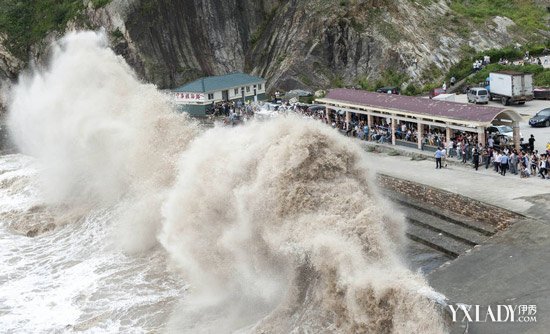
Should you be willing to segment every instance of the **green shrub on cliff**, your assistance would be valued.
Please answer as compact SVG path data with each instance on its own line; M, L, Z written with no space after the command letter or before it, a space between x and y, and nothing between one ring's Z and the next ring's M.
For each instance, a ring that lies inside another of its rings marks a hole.
M0 30L7 38L4 44L14 55L23 60L27 59L29 49L31 45L38 42L44 38L49 31L63 30L68 21L76 16L81 9L83 9L84 4L82 0L28 0L24 1L8 0L0 0Z
M534 85L537 86L546 87L550 87L550 71L549 69L545 69L544 71L538 74L534 77Z
M518 27L527 31L548 30L545 18L548 14L541 5L537 5L534 1L516 0L453 0L450 7L456 12L472 19L479 24L483 24L490 20L496 16L504 16L510 18Z
M533 74L534 85L539 86L550 86L550 69L545 69L541 66L532 64L521 66L504 65L496 64L490 64L478 72L473 76L466 81L472 85L483 84L488 76L490 72L494 72L504 70L508 70L520 72L525 73L529 73Z
M448 81L453 76L459 80L463 79L472 73L472 65L475 60L481 60L486 55L490 57L492 63L497 63L502 57L512 61L522 58L527 50L531 55L536 56L541 55L546 47L550 48L550 44L546 40L546 44L542 43L533 43L522 46L523 47L508 46L498 49L492 49L479 52L476 52L472 49L464 50L464 56L461 61L451 67L446 77Z
M91 1L94 8L100 8L105 6L111 2L111 0L93 0Z
M422 93L421 88L417 86L413 83L409 83L411 84L408 84L404 91L402 93L403 95L414 96L418 95Z

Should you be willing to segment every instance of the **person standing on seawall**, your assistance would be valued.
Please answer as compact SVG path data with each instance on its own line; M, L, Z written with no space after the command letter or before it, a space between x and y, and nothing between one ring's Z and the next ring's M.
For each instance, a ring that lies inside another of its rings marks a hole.
M517 171L518 157L516 151L517 150L513 150L509 158L509 163L510 173L517 175Z
M474 149L473 157L474 167L477 172L479 166L479 162L480 154L477 149Z
M440 150L441 152L442 163L441 163L440 167L441 169L441 165L443 165L445 166L446 169L447 165L446 161L447 157L447 150L442 146ZM445 163L443 164L443 161Z
M485 169L489 169L489 165L491 165L491 161L493 158L493 148L491 147L490 146L488 150L487 148L487 159L485 161Z
M436 169L441 169L442 152L440 147L438 147L437 151L435 153L436 165Z
M498 173L500 172L500 165L502 156L500 152L498 151L496 151L494 161L494 171Z
M508 168L508 163L509 159L508 154L503 154L501 157L500 165L501 175L504 176L505 176L506 172Z
M467 140L464 144L463 142L462 151L462 163L464 163L464 165L467 161L467 157L469 146L470 146L468 141Z
M535 139L533 134L531 134L529 139L528 141L529 145L530 153L534 152L534 145Z

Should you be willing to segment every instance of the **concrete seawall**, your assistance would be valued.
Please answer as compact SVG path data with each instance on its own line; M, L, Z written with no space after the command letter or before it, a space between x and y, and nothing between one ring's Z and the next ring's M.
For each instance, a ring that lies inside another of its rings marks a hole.
M534 177L522 179L515 175L502 176L489 169L482 168L478 171L454 161L447 168L435 170L435 164L431 159L419 160L404 152L385 154L379 151L365 153L377 175L377 181L382 193L391 193L433 211L450 211L462 217L489 224L495 228L496 232L450 262L432 271L426 276L431 286L448 297L452 301L482 307L504 305L515 307L523 305L536 305L536 322L475 322L469 323L468 333L478 334L535 333L547 334L550 326L550 291L547 286L550 275L550 265L547 258L550 253L550 181ZM429 242L437 243L440 239L444 241L445 233L434 233Z
M383 189L392 191L420 202L425 208L436 212L441 208L455 212L458 215L467 217L489 223L499 229L503 229L510 224L526 217L522 215L490 204L489 204L455 193L419 183L382 174L378 174L377 179L379 186Z

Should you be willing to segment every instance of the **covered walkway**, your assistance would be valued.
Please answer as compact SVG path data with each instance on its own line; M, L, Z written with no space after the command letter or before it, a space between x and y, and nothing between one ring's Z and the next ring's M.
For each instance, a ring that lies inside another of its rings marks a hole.
M385 126L391 129L391 144L415 145L418 149L423 149L426 133L429 133L428 129L437 129L448 140L453 137L453 132L468 133L476 135L478 141L485 146L487 138L486 127L493 125L507 125L513 128L513 143L516 149L520 150L520 138L519 123L522 119L518 113L511 109L432 100L424 98L389 94L383 94L351 89L332 89L325 98L317 99L316 102L325 105L327 110L325 116L329 122L337 115L345 115L345 124L350 124L353 119L364 119L370 130L376 125ZM410 126L415 130L415 141L404 141L400 131L399 124L405 127Z

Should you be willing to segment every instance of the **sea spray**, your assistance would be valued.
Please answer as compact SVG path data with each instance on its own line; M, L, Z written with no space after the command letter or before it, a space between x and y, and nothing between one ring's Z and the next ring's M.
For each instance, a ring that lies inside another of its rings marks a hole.
M124 60L110 51L103 32L80 32L70 34L54 45L50 65L21 78L10 96L9 125L16 143L22 152L39 159L42 195L47 207L81 212L83 206L95 207L82 223L56 232L71 232L59 243L68 249L78 248L83 255L78 260L95 259L83 246L70 244L71 240L79 240L79 226L86 231L87 239L98 243L95 222L106 231L108 223L115 222L120 227L116 243L131 251L145 251L155 245L157 236L190 287L189 293L173 311L167 331L178 333L227 333L232 331L282 333L298 332L357 333L442 333L444 329L434 302L418 291L430 290L423 278L407 270L398 253L404 241L404 226L400 218L386 202L380 200L369 180L368 165L359 147L324 125L294 117L233 128L214 128L199 135L197 126L185 116L174 114L167 98L150 85L140 82ZM103 323L122 318L115 306L112 312L82 313L69 328L106 328ZM95 269L99 275L106 270L109 274L109 282L117 282L129 290L127 279L143 269L118 272L116 263L105 263ZM85 296L67 297L70 306L88 301ZM157 266L144 278L167 275ZM90 282L99 296L106 295L90 274ZM60 330L49 322L42 330ZM63 256L55 260L62 263L72 260ZM59 267L46 268L58 276ZM98 245L97 249L105 256L105 248ZM47 238L57 236L55 229Z
M187 116L174 113L168 97L158 91L155 86L142 83L124 60L110 49L104 32L71 32L51 47L51 60L45 69L35 68L32 73L21 76L10 97L9 110L9 125L12 136L21 152L37 158L41 165L40 177L44 199L49 204L70 203L74 206L114 205L122 201L126 205L118 205L120 212L118 223L122 229L118 240L129 250L138 250L155 245L155 235L160 219L160 206L163 200L163 191L172 184L175 173L175 161L189 140L197 134L198 128Z
M277 333L305 332L378 333L441 333L445 331L439 314L433 302L418 292L427 286L421 277L410 272L402 262L398 251L404 240L403 222L388 204L377 197L374 187L368 181L368 164L358 146L322 124L293 117L287 117L264 123L255 122L244 127L212 129L195 140L182 156L178 180L163 210L165 220L160 238L163 245L182 270L191 287L190 294L175 311L169 329L175 333L228 333L234 331Z
M63 224L64 215L73 213L75 209L47 206L35 207L34 202L42 200L33 180L37 172L34 159L18 154L0 156L0 290L0 302L2 313L0 324L3 333L164 333L166 321L175 302L184 296L185 284L177 273L167 270L165 253L161 247L138 254L126 254L113 247L110 241L116 216L111 207L88 210L76 224L74 220ZM41 231L34 237L28 237L15 232L18 228L10 223L29 222L41 228L47 228L51 222L61 226L49 231Z

